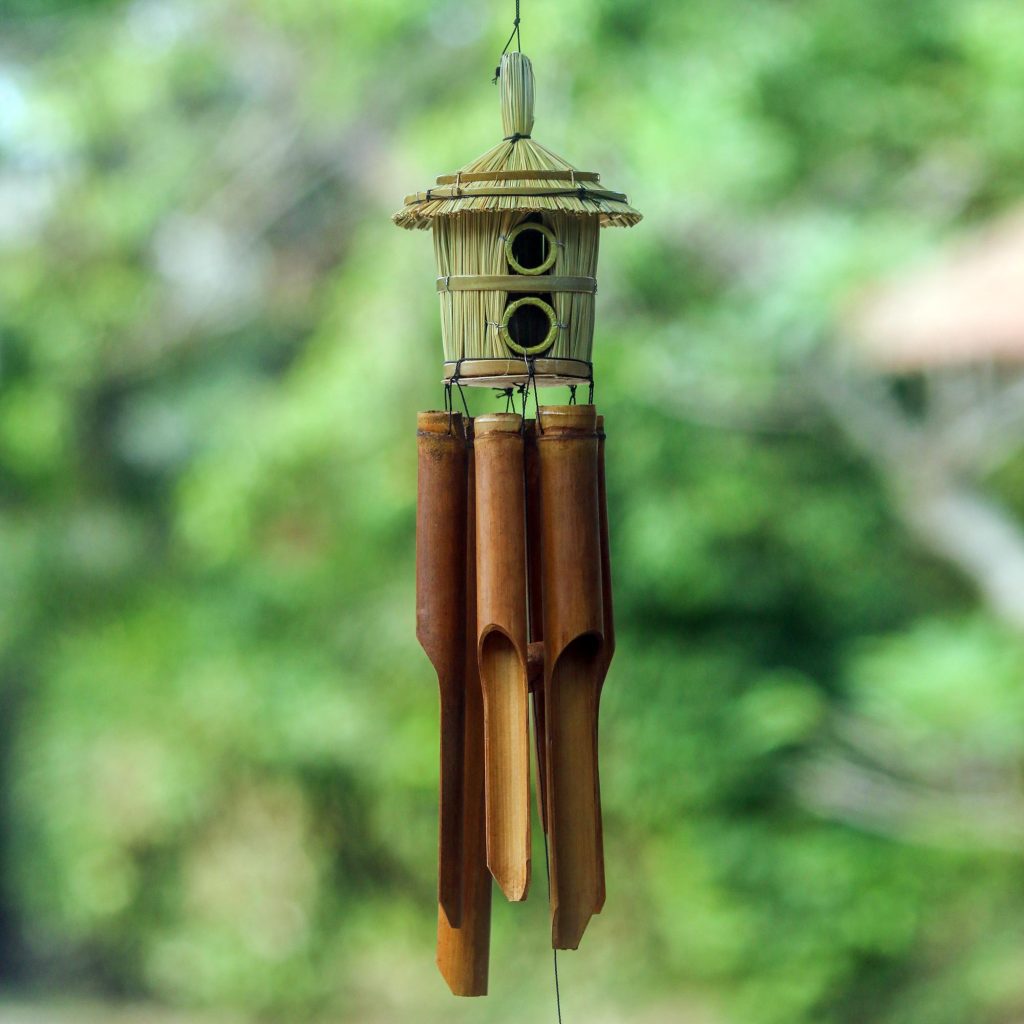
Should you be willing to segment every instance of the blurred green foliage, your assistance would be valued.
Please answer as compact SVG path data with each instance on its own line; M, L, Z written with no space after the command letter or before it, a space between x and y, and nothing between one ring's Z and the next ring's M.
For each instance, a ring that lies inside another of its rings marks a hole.
M527 908L496 908L491 1001L453 1005L433 971L436 727L433 681L413 631L414 411L439 403L439 337L429 236L398 233L387 219L402 197L493 145L500 127L491 75L511 5L303 0L163 0L45 5L7 0L0 54L0 785L2 976L12 984L87 989L283 1019L518 1021L551 1013L541 872ZM845 294L958 224L997 210L1020 190L1023 9L1007 0L726 0L697 2L524 4L523 43L538 71L538 138L628 193L647 218L635 231L605 234L596 351L599 403L606 415L620 646L602 706L609 905L563 970L572 1020L649 1004L744 1024L998 1024L1024 1013L1019 767L1024 750L1024 642L991 620L952 572L919 554L890 513L887 495L798 386L793 368L815 357Z

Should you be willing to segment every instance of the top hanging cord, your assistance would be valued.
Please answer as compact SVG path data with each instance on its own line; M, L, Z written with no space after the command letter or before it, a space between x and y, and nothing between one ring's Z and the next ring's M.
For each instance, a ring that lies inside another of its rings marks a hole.
M520 0L515 0L515 14L512 31L501 53L501 59L507 54L514 38L516 42L516 52L521 51L520 19ZM496 84L500 77L503 67L500 59L499 64L495 69L495 75L492 80L492 84Z

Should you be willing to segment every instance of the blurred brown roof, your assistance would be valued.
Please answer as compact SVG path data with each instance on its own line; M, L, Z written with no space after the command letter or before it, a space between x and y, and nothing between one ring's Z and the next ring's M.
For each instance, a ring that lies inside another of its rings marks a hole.
M898 276L864 295L846 319L845 329L864 358L875 367L894 372L986 361L1024 363L1024 206L1017 207L981 231L941 249L931 264Z

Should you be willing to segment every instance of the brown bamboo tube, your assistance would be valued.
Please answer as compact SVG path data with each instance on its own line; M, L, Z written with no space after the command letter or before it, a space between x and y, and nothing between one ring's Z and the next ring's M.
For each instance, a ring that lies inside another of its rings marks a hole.
M603 620L596 414L592 405L540 407L538 447L540 468L544 602L545 692L548 822L551 856L552 943L555 948L576 948L599 901L599 870L595 728L596 697L603 666Z
M540 501L540 471L536 437L536 421L530 420L525 423L524 446L526 500L526 545L527 549L529 633L528 668L530 668L530 687L534 718L535 751L537 760L537 806L542 828L547 833L546 762L544 754L545 724L543 682L543 602Z
M605 465L605 446L606 438L603 416L597 415L596 428L598 440L598 500L599 506L604 643L602 650L603 665L598 684L594 717L594 772L598 843L598 892L595 913L601 913L606 897L606 886L603 841L603 817L601 801L599 765L599 727L600 699L608 669L615 651L615 638L611 572Z
M472 440L472 420L466 422L468 458L467 476L466 561L466 619L465 736L462 778L461 923L453 928L443 909L439 907L436 962L441 973L453 994L459 996L482 996L487 994L488 982L492 880L487 866L484 791L484 729L482 700L476 653L475 479Z
M417 414L418 482L416 548L417 637L437 673L440 696L440 783L438 901L452 926L458 926L461 913L462 779L464 736L466 622L466 443L461 415L431 410Z
M525 900L530 878L529 744L527 661L527 616L523 440L521 416L513 414L490 414L475 418L475 429L478 655L484 706L487 860L491 873L509 901Z

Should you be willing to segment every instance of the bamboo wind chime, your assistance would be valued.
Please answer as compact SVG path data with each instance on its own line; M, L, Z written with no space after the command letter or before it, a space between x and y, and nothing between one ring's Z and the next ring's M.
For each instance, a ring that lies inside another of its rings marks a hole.
M597 174L578 170L532 139L534 80L530 61L519 52L504 53L499 70L504 141L425 192L409 196L394 221L404 228L433 228L445 355L446 409L418 414L417 635L438 676L441 722L438 967L455 995L483 995L487 992L492 876L509 901L525 900L531 882L530 709L535 719L538 813L548 844L553 948L577 948L590 919L605 903L605 882L598 760L598 706L614 643L604 468L604 424L593 403L592 347L599 228L641 220L624 195L602 188ZM523 416L509 411L466 417L453 410L453 387L488 386L522 398ZM536 405L536 419L525 418L529 388L570 385L571 405ZM591 402L575 405L575 387L587 384Z

